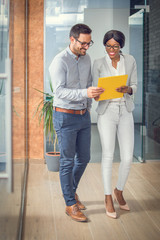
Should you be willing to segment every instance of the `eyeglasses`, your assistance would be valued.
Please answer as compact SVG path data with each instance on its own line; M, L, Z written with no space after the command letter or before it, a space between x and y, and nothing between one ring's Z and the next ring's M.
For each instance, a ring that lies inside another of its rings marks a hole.
M75 38L75 40L79 42L81 45L81 46L86 47L87 46L91 47L94 43L92 40L88 43L86 42L82 42Z
M104 46L108 49L114 48L112 49L116 50L120 48L120 46L116 45L113 46L109 45L105 44L107 45Z

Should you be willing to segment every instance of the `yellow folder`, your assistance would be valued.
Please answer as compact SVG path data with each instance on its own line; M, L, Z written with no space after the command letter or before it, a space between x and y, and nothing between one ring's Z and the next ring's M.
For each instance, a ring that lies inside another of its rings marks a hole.
M106 90L100 95L99 101L110 99L119 98L123 97L123 93L118 92L117 93L116 88L126 85L127 81L128 75L117 75L119 76L114 76L99 78L98 83L98 87L101 87Z

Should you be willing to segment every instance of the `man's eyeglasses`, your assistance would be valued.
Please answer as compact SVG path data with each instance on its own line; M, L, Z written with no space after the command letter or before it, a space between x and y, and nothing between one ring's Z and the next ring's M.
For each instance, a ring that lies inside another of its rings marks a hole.
M105 47L108 49L114 48L112 49L117 50L121 47L120 46L116 45L113 45L115 46L107 45L106 43Z
M77 39L76 37L75 40L79 42L83 48L84 47L89 46L89 47L93 45L95 43L91 40L88 44L87 42L82 42Z

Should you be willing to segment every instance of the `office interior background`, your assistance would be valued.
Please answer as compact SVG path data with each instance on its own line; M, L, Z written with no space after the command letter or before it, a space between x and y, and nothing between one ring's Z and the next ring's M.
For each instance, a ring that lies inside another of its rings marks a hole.
M27 180L28 166L31 161L38 161L44 158L44 153L52 148L52 144L49 143L49 139L44 135L43 124L39 125L38 120L34 115L35 110L41 96L34 88L50 93L48 67L54 56L66 47L69 43L69 31L72 25L80 22L89 25L93 31L92 36L94 44L88 51L92 61L104 55L104 48L102 42L105 32L111 29L117 29L123 32L126 37L126 44L123 50L124 53L128 53L134 56L137 62L138 78L138 89L135 99L135 108L134 112L135 128L135 140L134 161L138 164L145 164L149 161L160 161L160 155L160 46L160 9L158 0L85 0L0 0L0 226L4 226L4 219L9 224L5 231L5 237L1 239L8 239L7 236L11 230L13 235L20 238L22 233L23 223L25 216L25 196L27 185ZM93 139L91 153L91 162L100 162L101 158L101 150L97 143L95 144ZM96 102L94 102L91 113L92 125L92 131L94 138L99 139L96 122ZM10 198L12 201L12 212L8 204ZM117 152L115 161L119 162L119 156Z

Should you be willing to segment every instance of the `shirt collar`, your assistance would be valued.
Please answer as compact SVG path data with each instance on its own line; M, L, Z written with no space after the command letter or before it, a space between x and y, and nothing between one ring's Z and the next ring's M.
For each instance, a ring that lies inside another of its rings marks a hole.
M69 46L68 46L66 50L67 50L67 51L72 57L73 58L77 60L77 55L74 54L71 50Z
M106 61L111 64L112 61L109 56L107 52L106 53Z
M74 54L71 50L69 46L68 46L66 50L67 50L67 51L71 56L73 59L77 60L77 55ZM84 57L85 56L81 56L81 54L78 58L78 60Z

